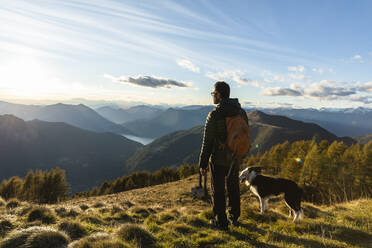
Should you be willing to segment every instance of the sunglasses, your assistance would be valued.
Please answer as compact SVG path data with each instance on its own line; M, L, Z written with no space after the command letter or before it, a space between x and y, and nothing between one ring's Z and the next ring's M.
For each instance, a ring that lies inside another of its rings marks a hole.
M219 92L211 92L211 95L214 96Z

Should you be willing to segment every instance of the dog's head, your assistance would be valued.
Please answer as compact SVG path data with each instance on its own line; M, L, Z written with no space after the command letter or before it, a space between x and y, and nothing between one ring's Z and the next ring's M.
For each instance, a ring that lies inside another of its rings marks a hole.
M239 178L240 182L248 181L248 183L252 183L251 182L255 176L261 173L262 167L256 166L252 167L249 167L245 169L240 173Z

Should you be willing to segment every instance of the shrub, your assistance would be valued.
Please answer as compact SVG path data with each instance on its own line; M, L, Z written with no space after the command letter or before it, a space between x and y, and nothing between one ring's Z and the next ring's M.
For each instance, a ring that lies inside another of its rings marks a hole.
M51 224L56 222L56 217L54 213L49 208L43 207L37 207L39 206L35 207L29 212L28 216L27 221L30 222L38 220L45 224Z
M78 222L63 221L58 225L58 229L63 231L67 233L72 240L75 240L83 237L87 235L88 233L84 226L82 225Z
M122 240L136 245L139 247L155 247L155 238L146 230L138 225L134 224L124 224L117 232L117 236Z
M9 199L7 202L6 207L7 209L16 208L21 205L21 202L16 198L11 198L13 199Z

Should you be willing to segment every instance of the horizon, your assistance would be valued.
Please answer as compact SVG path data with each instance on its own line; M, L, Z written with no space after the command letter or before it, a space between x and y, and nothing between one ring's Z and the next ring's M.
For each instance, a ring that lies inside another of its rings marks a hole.
M125 103L98 101L92 101L79 99L79 100L56 101L50 100L46 102L42 103L31 101L33 103L23 103L23 101L19 102L4 101L0 98L0 103L17 104L29 106L38 106L42 107L61 104L66 105L75 106L82 105L92 109L96 111L97 109L105 107L109 107L115 109L121 109L125 110L136 107L143 107L141 106L156 108L164 110L172 108L176 108L199 107L215 107L215 104L207 104L203 105L189 104L153 104L134 102L125 102ZM357 107L348 107L342 108L338 107L332 108L322 107L318 108L310 107L306 108L306 107L299 108L288 106L276 106L266 107L254 106L246 107L242 106L242 108L247 109L263 110L270 109L278 109L301 110L306 110L329 111L341 111L352 110L365 109L372 112L372 107L365 107L361 106Z
M295 3L291 1L235 1L231 4L223 1L162 1L158 2L116 1L38 1L20 1L6 1L0 8L0 75L0 100L13 103L42 105L58 103L96 105L107 103L127 107L144 104L166 106L212 105L211 92L215 81L223 80L230 84L232 98L238 98L244 108L346 109L351 108L372 108L372 73L370 69L372 62L371 33L367 32L372 23L372 18L369 14L372 4L368 1L351 2L347 1L317 1Z

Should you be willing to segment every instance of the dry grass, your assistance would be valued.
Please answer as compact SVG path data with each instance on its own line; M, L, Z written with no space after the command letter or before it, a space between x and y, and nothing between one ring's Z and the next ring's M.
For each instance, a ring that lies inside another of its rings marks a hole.
M26 242L32 230L41 231L35 227L28 227L34 225L43 225L47 228L51 228L52 232L46 233L34 239L44 245L39 248L48 247L48 238L55 234L60 240L62 245L66 245L63 240L69 240L68 248L89 247L93 248L150 247L224 247L228 248L239 247L317 247L372 247L372 199L367 199L331 206L318 206L308 203L303 204L305 219L295 224L288 217L288 210L281 197L275 198L268 203L268 211L263 215L259 213L259 205L257 199L242 185L242 208L239 227L231 227L228 232L219 231L210 227L209 220L212 216L210 203L191 198L191 188L197 184L197 176L189 178L176 182L104 196L87 198L73 199L60 204L48 205L51 213L56 212L55 221L42 223L41 216L37 221L28 224L27 220L31 213L38 206L32 206L12 208L7 209L5 205L0 206L0 232L3 239L0 243L1 248L16 234L21 242ZM64 239L59 233L58 229L67 233L68 237ZM23 247L19 244L12 244L14 248ZM49 212L39 212L40 216ZM25 206L28 204L23 202L19 204Z

